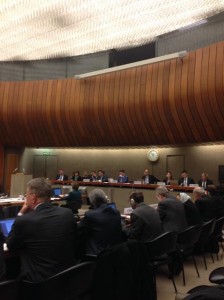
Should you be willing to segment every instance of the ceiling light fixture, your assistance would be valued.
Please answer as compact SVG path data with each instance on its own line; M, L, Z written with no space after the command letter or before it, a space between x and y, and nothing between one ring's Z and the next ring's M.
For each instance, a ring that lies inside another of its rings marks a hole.
M114 72L128 69L132 68L146 65L151 64L162 62L168 60L179 58L180 59L184 58L187 54L187 51L182 51L180 52L169 54L162 56L149 59L136 62L119 66L100 70L91 72L78 75L74 75L75 79L83 79L91 77L105 74Z

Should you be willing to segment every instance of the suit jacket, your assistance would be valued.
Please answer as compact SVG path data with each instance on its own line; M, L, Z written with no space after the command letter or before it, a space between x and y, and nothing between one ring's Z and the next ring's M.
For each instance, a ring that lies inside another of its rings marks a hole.
M188 226L192 226L197 225L202 223L202 219L199 211L196 205L189 199L190 200L185 201L183 204L185 212L186 219Z
M82 181L82 177L78 175L79 176L75 176L75 175L71 177L72 180L77 181Z
M71 210L52 205L48 202L38 205L35 210L21 216L18 216L15 221L6 243L9 250L19 250L21 255L21 277L24 279L35 282L43 280L75 264L75 240L76 224Z
M65 197L61 199L66 200L66 205L65 207L69 208L74 212L72 213L77 213L79 208L81 208L82 204L82 195L81 191L77 190L73 190Z
M151 240L162 234L162 226L160 218L157 211L152 207L149 206L144 203L140 203L138 207L134 209L132 213L131 214L131 220L130 218L131 227L129 228L123 228L124 233L126 234L128 238L132 238L142 242L146 242Z
M217 208L216 203L214 198L210 197L206 196L203 196L199 199L195 201L195 205L196 205L201 215L202 221L205 222L206 222L212 219L216 218L217 212Z
M195 182L192 178L188 177L187 178L187 186L189 186L191 184L195 184ZM179 178L178 183L178 185L184 185L184 178L180 177L182 178Z
M157 208L160 218L162 222L164 232L171 231L181 232L182 231L187 228L187 222L186 220L184 207L182 203L174 197L173 196L169 196L169 197L159 203Z
M148 184L154 184L155 182L155 184L160 181L159 179L152 175L147 176L143 175L145 176L142 176L142 178L145 182L145 184L147 179L148 181ZM148 176L148 179L147 178Z
M78 225L78 234L80 239L85 240L85 253L92 255L97 255L104 250L111 247L111 246L121 242L122 238L121 219L119 211L107 206L107 204L102 204L100 207L92 209L86 212L84 217Z
M68 180L68 176L67 175L63 175L63 180L66 181ZM55 179L58 180L60 180L61 175L58 174Z
M206 180L206 185L205 189L206 189L208 185L213 185L213 181L209 179ZM201 178L198 182L198 184L201 188L202 187L202 183L203 181Z
M124 183L128 183L129 179L128 180L128 176L124 175L126 176L119 176L117 180L117 182Z
M104 176L99 176L98 175L97 180L99 180L103 182L108 182L108 178L105 174Z

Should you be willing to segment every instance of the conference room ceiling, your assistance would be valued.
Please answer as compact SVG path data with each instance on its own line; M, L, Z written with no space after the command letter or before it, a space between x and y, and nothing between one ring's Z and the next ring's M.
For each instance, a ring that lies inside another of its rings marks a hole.
M112 49L122 49L134 47L147 44L155 40L156 36L191 25L224 11L224 0L128 0L29 0L2 0L0 3L0 61L16 61L46 59L61 57L66 57L82 55Z

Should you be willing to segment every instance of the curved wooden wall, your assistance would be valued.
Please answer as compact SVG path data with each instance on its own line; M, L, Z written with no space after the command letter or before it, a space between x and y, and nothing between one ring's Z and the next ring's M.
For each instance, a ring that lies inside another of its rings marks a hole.
M74 79L25 82L0 82L0 143L5 146L57 147L124 146L173 145L223 141L224 132L224 42L219 43L190 53L182 61L175 59L169 61L118 72L78 81Z

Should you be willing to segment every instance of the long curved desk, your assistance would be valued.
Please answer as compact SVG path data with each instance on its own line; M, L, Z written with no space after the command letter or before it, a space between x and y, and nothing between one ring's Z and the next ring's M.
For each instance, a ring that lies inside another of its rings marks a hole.
M158 202L155 196L155 189L159 186L155 184L147 184L125 183L111 183L97 182L99 181L93 182L86 182L80 181L79 184L82 187L86 187L87 195L88 195L90 191L96 188L100 188L105 192L108 197L110 201L115 202L117 207L120 211L122 213L125 207L129 207L131 205L128 203L129 195L133 192L142 192L144 196L145 202L147 204L153 204ZM191 193L195 187L172 186L166 186L170 191L174 196L179 192ZM61 187L72 184L72 181L61 181L51 180L52 187Z

